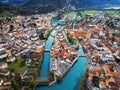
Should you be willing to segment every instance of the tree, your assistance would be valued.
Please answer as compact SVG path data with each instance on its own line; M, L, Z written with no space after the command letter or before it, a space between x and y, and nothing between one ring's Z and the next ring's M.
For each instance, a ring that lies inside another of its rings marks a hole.
M52 70L49 75L49 80L52 81L54 80L54 72Z
M15 90L19 90L19 85L14 79L11 83L14 89Z
M25 66L25 61L21 61L20 66L22 66L20 67Z
M10 72L14 72L16 70L12 68L11 67Z
M45 39L43 33L40 33L39 36L40 40L41 40Z
M36 84L34 81L30 81L32 82L29 82L29 87L33 89L35 88Z
M79 89L80 90L88 90L87 86L86 85L88 74L88 70L87 70L80 84Z
M62 76L57 76L56 79L57 77L57 82L60 82L62 78Z
M94 86L99 87L99 78L97 76L93 76L93 80Z
M14 25L10 25L10 31L12 31L14 29Z

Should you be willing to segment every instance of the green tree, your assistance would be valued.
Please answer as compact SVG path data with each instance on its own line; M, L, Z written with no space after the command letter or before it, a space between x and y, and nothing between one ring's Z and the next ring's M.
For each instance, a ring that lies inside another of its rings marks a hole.
M20 64L21 68L23 66L25 66L25 61L21 61Z
M49 80L52 81L54 80L54 72L52 70L49 75Z
M42 40L46 39L44 38L44 34L42 33L39 34L39 39Z
M14 25L10 25L10 31L12 31L14 29Z
M57 82L60 82L62 78L62 76L57 76L56 79L57 77Z
M88 71L87 70L80 84L79 89L80 90L88 90L87 86L86 85L88 75Z
M14 89L15 90L19 90L19 85L14 79L11 83Z
M36 84L34 81L30 81L32 82L29 82L29 87L33 89L35 88Z
M93 76L93 82L96 87L99 87L99 78L97 76Z

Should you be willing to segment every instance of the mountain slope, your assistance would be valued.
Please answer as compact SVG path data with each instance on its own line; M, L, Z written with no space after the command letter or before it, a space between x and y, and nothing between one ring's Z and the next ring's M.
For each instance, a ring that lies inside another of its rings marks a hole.
M94 8L99 8L104 7L108 5L120 5L120 0L72 0L71 3L71 4L76 6L80 8L91 8L89 7Z
M14 5L21 5L29 1L30 0L0 0L1 3L6 3Z
M27 15L35 13L31 10L30 10L23 8L14 6L7 4L0 3L0 16L3 16L1 17L11 14L16 14Z
M72 6L78 8L89 8L87 9L92 8L103 8L107 7L111 5L113 6L116 5L120 6L120 0L0 0L0 2L3 1L1 2L5 1L3 2L7 1L5 2L11 4L18 6L18 5L28 9L32 9L33 10L37 13L45 13L57 10L64 8L70 9ZM68 8L67 5L66 1L68 2L69 6Z
M26 3L22 5L24 6L22 7L28 8L37 9L39 13L40 12L44 12L42 13L46 12L53 11L61 8L64 7L64 0L31 0Z
M70 4L76 7L84 8L95 7L99 7L97 8L101 7L105 7L104 6L109 4L116 5L120 5L120 0L0 0L0 2L9 3L10 4L17 5L21 5L28 8L41 7L45 7L45 6L49 7L53 8L51 7L56 8L60 8L66 5L66 1L70 2Z
M30 0L23 5L23 6L27 8L35 8L39 9L48 10L49 11L58 9L62 8L66 6L66 1L70 3L69 4L77 8L103 8L110 5L120 5L120 0Z

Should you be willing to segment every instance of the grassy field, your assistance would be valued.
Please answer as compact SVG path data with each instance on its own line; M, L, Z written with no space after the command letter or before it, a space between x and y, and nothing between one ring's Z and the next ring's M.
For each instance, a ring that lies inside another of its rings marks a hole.
M9 11L5 11L2 13L0 13L0 17L3 17L11 14L11 12Z
M85 16L91 14L99 14L99 10L81 10L80 12L81 16ZM120 15L120 11L110 10L106 11L103 11L107 14L105 15ZM64 13L63 16L67 16L76 14L76 12L71 12L67 13Z
M72 11L74 12L64 13L63 12L62 16L67 16L72 15L76 15L76 12Z
M82 10L84 11L80 11L81 16L83 16L91 14L96 14L100 13L96 10Z
M119 11L107 11L106 14L111 15L119 15L120 13Z
M16 70L14 71L24 72L27 68L27 66L22 63L26 60L23 58L19 58L21 59L17 59L17 61L16 61L11 65L9 67L10 70Z

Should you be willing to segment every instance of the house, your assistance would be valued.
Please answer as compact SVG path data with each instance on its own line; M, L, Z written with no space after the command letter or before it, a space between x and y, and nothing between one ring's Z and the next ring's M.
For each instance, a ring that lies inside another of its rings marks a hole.
M101 60L106 63L110 63L110 61L114 61L114 56L113 58L112 54L99 54Z
M35 68L28 68L27 73L28 74L36 73L37 71L37 69Z
M6 54L5 49L6 48L0 48L0 59L7 57L8 54Z
M90 80L93 80L93 74L91 72L88 76L89 81Z
M26 82L33 81L34 77L33 79L33 76L24 76L22 80L22 81Z
M5 62L0 62L0 69L4 69L8 67L7 63Z
M31 51L39 53L43 51L43 47L41 46L37 46Z
M34 34L31 36L31 40L36 41L40 38L36 35L38 34Z
M7 58L6 61L9 62L13 62L17 59L15 57L11 56Z
M70 56L71 55L67 52L64 52L63 58L66 58Z
M0 75L1 75L7 76L11 73L7 70L0 69Z
M99 84L100 89L105 89L107 85L106 86L106 82L102 81L100 81Z
M119 89L118 85L117 85L115 80L114 77L112 77L112 76L108 78L106 82L107 82L108 87L113 90L118 90Z
M103 65L103 70L104 68L105 73L107 76L111 76L112 74L109 66L107 65Z
M28 65L30 64L32 60L30 59L26 59L25 64Z
M0 86L2 86L3 82L3 80L4 79L0 78Z
M3 81L3 85L6 86L11 85L11 80L9 79L4 79Z

